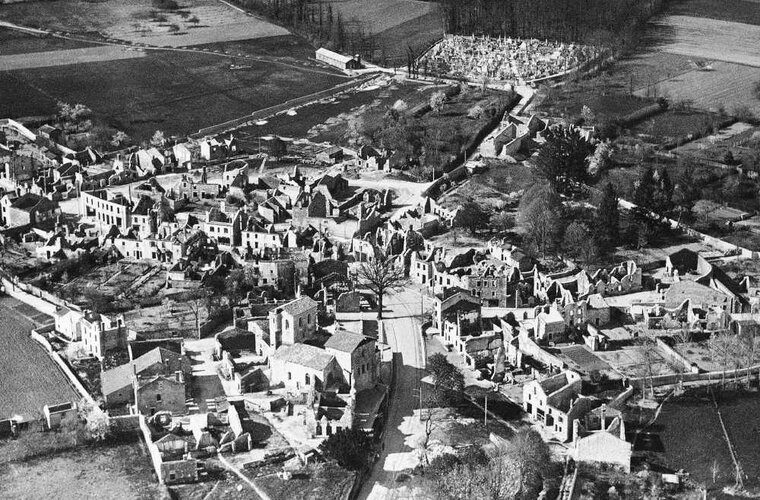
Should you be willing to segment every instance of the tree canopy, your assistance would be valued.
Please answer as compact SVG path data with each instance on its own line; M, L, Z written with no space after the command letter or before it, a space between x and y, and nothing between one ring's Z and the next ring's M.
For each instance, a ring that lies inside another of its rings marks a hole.
M325 456L337 461L339 465L347 469L356 471L364 469L369 464L373 447L371 438L362 430L358 428L344 428L337 431L327 438L319 447Z
M546 181L559 193L567 192L573 184L585 182L587 178L587 159L594 150L593 146L580 135L580 131L576 128L562 127L550 127L544 133L546 141L540 149L535 161L535 171L538 177Z
M527 191L521 200L518 212L518 222L528 229L523 245L525 249L534 253L544 255L554 249L561 234L562 203L556 191L548 184L536 184Z
M367 287L376 295L377 301L377 318L382 320L383 304L383 299L388 290L392 289L399 286L405 281L405 277L403 268L397 264L397 259L383 255L379 255L371 261L361 263L357 270L357 275L361 284Z

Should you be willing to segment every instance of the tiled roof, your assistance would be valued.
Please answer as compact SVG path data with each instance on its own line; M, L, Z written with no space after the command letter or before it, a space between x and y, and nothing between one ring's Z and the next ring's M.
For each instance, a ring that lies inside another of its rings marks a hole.
M316 370L322 371L335 359L333 355L328 353L324 350L307 344L296 344L292 345L284 345L279 347L272 357L272 359L299 365L307 367Z
M163 364L167 361L175 361L182 356L170 350L160 347L156 347L156 348L135 359L133 362L135 366L135 370L138 374L156 364Z
M132 384L132 365L130 363L108 370L103 371L101 375L101 387L103 395L107 396Z
M339 330L329 338L324 345L326 349L328 348L343 352L353 353L357 348L358 347L371 339L363 335L343 330Z
M312 299L308 297L301 297L281 306L280 308L284 312L286 312L294 316L299 315L309 310L317 307L317 302Z

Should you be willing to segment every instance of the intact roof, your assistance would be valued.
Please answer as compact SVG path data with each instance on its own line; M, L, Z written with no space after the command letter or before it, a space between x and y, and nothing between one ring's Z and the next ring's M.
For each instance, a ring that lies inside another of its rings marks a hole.
M318 303L309 297L305 296L294 300L279 307L279 309L292 315L299 315L313 308L317 307Z
M135 368L135 372L138 374L156 364L163 364L168 361L175 361L182 356L177 353L162 347L157 347L137 358L133 361Z
M26 193L14 201L11 206L16 209L27 210L31 209L41 202L44 198L38 195L31 193Z
M320 48L316 51L318 54L322 54L345 63L353 59L352 58L324 48Z
M167 338L165 339L143 340L130 341L129 345L132 359L136 359L154 349L160 347L175 352L177 355L182 353L182 338Z
M344 152L343 151L343 149L339 146L331 146L319 152L319 153L331 155Z
M335 358L324 350L307 344L295 344L291 345L283 345L279 347L271 358L278 360L307 367L319 371L324 371Z
M324 347L338 351L352 353L361 345L371 340L370 338L360 334L351 332L344 330L338 330L325 342Z
M132 367L131 362L127 364L118 366L112 369L103 371L101 375L101 388L104 396L108 397L108 395L116 392L132 384Z
M65 306L59 306L54 313L55 316L62 317L66 315L71 312L71 311L72 310Z

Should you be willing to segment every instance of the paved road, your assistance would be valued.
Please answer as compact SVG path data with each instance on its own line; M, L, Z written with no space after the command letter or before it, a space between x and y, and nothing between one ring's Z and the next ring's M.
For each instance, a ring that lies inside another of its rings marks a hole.
M395 392L390 402L383 450L371 476L365 484L359 498L375 500L397 498L409 498L408 491L403 482L396 482L398 474L402 471L414 466L417 462L415 451L409 444L409 438L414 432L414 411L417 407L420 379L423 374L425 365L425 349L420 330L420 294L414 291L406 290L395 293L391 292L385 300L384 324L388 342L395 354L397 360Z

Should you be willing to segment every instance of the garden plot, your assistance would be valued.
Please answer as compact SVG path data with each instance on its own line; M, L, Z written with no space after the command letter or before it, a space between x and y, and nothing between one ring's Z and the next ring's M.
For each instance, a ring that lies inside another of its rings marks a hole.
M125 294L143 296L155 296L165 283L165 271L160 266L139 262L127 262L123 261L118 263L95 268L90 272L71 281L67 285L80 287L91 286L97 288L103 295L115 297Z
M608 351L599 351L594 353L597 357L601 359L609 365L616 371L628 377L642 377L649 376L649 369L651 363L651 371L653 376L672 374L675 373L669 364L659 351L659 348L647 348L635 345L633 346L626 346L620 349Z

